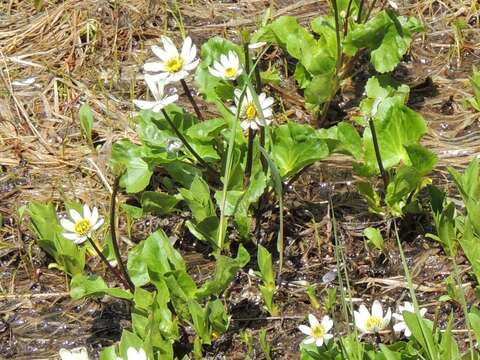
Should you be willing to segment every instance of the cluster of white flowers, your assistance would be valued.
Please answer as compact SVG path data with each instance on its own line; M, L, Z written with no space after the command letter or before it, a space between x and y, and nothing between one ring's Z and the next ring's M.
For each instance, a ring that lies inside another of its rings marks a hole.
M190 37L185 39L180 53L170 37L162 36L161 40L163 44L163 48L155 45L151 47L152 51L159 61L148 62L144 64L144 69L147 73L144 77L147 85L155 101L134 100L135 105L141 109L150 110L154 112L159 112L166 106L178 100L178 95L175 94L170 96L165 94L165 86L170 83L176 82L184 79L188 76L190 71L194 70L198 65L200 60L196 58L197 50Z
M133 100L137 108L159 112L166 106L178 100L178 95L165 95L165 86L170 83L182 80L193 70L198 66L199 62L196 58L197 50L190 37L186 37L180 53L170 37L162 36L163 48L156 46L152 46L152 52L158 57L159 61L145 63L144 70L147 72L144 77L147 85L155 101ZM245 95L241 96L242 90L236 89L234 93L234 105L231 109L235 115L238 111L241 122L241 127L245 130L251 129L255 130L271 123L273 99L264 93L257 95L247 88ZM221 54L218 60L214 62L212 66L208 68L210 74L225 81L235 81L244 72L238 54L231 50L226 54ZM251 50L262 47L266 43L255 43L250 46ZM257 97L260 109L254 104Z
M62 349L58 352L61 360L89 360L88 352L85 347L75 348L70 350ZM130 346L127 350L127 358L123 359L119 357L115 360L149 360L143 348L138 350Z
M405 301L403 306L399 306L399 313L392 313L389 307L384 315L384 312L381 303L376 299L372 305L370 312L364 304L360 305L358 311L354 311L354 318L355 326L360 330L361 334L373 334L378 333L386 328L389 324L393 315L397 322L393 327L395 332L404 333L405 337L410 337L412 333L405 322L403 315L404 311L414 313L414 307L412 303ZM314 343L320 347L334 336L328 332L333 328L333 322L326 314L320 323L313 313L308 315L309 322L309 326L303 325L299 325L299 330L308 337L302 343L307 344ZM423 308L418 311L423 318L428 310Z

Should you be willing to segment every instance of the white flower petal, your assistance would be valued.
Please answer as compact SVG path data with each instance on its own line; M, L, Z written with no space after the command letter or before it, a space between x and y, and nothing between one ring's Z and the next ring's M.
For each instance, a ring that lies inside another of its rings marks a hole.
M388 308L388 309L384 318L383 319L383 328L385 328L390 323L392 315L391 308Z
M332 339L334 336L333 334L325 334L324 337L325 341L328 342L328 340Z
M301 325L297 328L304 334L310 336L312 335L312 329L309 327L305 325Z
M96 224L99 218L99 215L98 208L94 206L92 209L91 217L90 222L91 220L91 224Z
M104 222L104 220L105 219L101 218L93 225L91 230L93 231L96 230L102 226Z
M318 320L315 315L311 314L309 314L308 317L309 323L312 328L318 326L320 324Z
M190 37L186 37L183 43L182 49L181 52L181 58L185 61L190 62L188 61L192 46L192 40Z
M179 97L178 94L173 94L175 95L168 96L164 98L161 102L164 105L162 106L166 106L177 101Z
M364 320L366 320L369 316L370 318L370 313L369 311L364 304L361 304L358 310L358 311Z
M189 50L188 54L184 59L184 61L188 64L194 61L197 53L197 49L195 44L192 44L192 45Z
M77 237L77 239L73 240L75 244L79 245L83 243L88 240L87 236L83 236L85 237Z
M381 303L377 300L376 299L373 303L372 308L371 315L376 317L383 318L383 311Z
M421 317L424 317L427 312L427 309L425 308L423 308L419 310Z
M309 344L310 344L314 343L316 339L312 337L307 337L303 342L303 343L308 345Z
M240 125L243 130L248 130L251 126L252 122L248 121L249 120L245 120L241 122Z
M133 100L133 103L139 108L145 110L149 110L153 108L157 103L158 102L151 101L137 100Z
M412 334L411 330L407 327L406 326L404 333L405 337L409 338Z
M175 45L171 39L169 37L165 36L161 36L161 40L164 46L165 51L168 55L169 58L176 57L180 56L179 55L178 51Z
M208 68L210 74L215 77L222 78L223 78L223 73L222 73L215 69L211 67Z
M394 319L398 320L399 321L403 321L404 319L403 320L403 315L397 313L393 313L392 315Z
M406 324L403 322L399 322L401 323L398 323L393 326L393 330L396 332L401 332L405 330L406 328Z
M71 221L67 219L63 218L61 220L60 218L60 223L63 228L68 231L73 232L75 227L75 224Z
M63 235L62 236L67 239L70 240L74 241L77 240L78 236L76 233L66 232L61 234Z
M164 63L162 62L146 62L143 67L145 71L150 72L159 72L164 71Z
M326 315L322 318L321 325L323 326L325 333L328 333L333 326L333 322L330 318L330 317Z
M164 62L168 60L169 58L168 54L160 47L156 45L153 45L151 48L152 52L159 58Z
M264 99L265 100L261 102L261 105L262 109L266 109L271 107L273 105L274 101L275 100L271 97L268 97Z
M200 59L198 59L194 61L185 65L184 66L183 68L188 71L190 71L196 68L198 65L200 61Z
M84 204L83 209L83 218L89 221L90 223L91 221L91 211L88 205L86 204Z
M74 223L78 223L77 222L82 220L83 219L81 215L74 209L71 209L70 212L70 216Z
M322 346L324 341L323 338L324 337L316 339L316 345L317 347L321 347Z

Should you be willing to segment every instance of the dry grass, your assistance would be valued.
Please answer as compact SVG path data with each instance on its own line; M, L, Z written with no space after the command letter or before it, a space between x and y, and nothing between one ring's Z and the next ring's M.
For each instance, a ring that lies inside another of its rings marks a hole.
M0 210L6 223L0 232L0 263L3 268L0 280L0 356L22 359L51 359L61 346L88 342L96 344L95 337L104 330L97 320L106 306L101 303L76 304L65 298L66 281L57 271L45 269L46 260L30 240L27 226L18 215L18 210L33 199L58 203L69 198L76 198L96 205L106 211L110 189L107 163L112 142L127 137L135 141L131 99L143 94L140 66L149 55L148 45L157 42L161 33L177 36L184 27L198 45L215 33L236 39L240 27L253 28L270 2L257 0L233 2L184 0L176 2L137 0L122 1L115 4L105 0L86 0L48 1L43 11L36 11L30 1L12 0L0 3ZM446 0L442 1L423 0L406 2L398 1L402 13L416 15L425 22L426 33L414 41L410 62L401 65L401 76L410 85L420 84L429 76L438 90L434 96L427 91L423 100L420 86L415 93L420 100L412 105L425 116L430 125L425 144L439 155L441 170L448 165L465 166L480 150L479 114L463 107L464 98L471 94L468 82L472 64L480 61L479 9L475 1ZM271 0L279 15L296 15L303 23L325 11L326 1ZM95 110L95 140L102 145L98 154L93 155L79 134L78 107L85 101ZM366 277L358 280L357 286L387 294L389 289L404 287L404 280L393 277ZM307 118L297 97L291 95L291 89L284 88L284 101L295 114ZM441 291L443 276L418 291L428 293ZM456 35L454 23L460 18L471 23L464 29L462 39ZM345 158L337 157L328 162L347 170L350 165ZM306 235L313 236L307 220L299 226ZM302 296L298 291L284 290L295 300ZM301 193L308 180L302 180L297 188ZM312 170L314 175L323 172L321 168ZM423 262L437 261L434 255ZM120 315L110 308L112 318ZM313 266L324 264L318 259Z

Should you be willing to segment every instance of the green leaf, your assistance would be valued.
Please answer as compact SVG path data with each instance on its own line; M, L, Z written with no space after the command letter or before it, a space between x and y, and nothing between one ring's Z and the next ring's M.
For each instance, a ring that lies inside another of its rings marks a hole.
M395 105L390 108L384 120L378 119L374 120L383 166L387 170L402 162L407 165L411 165L410 157L407 150L409 145L416 145L427 130L425 121L422 116L404 105ZM366 177L378 174L379 172L370 129L366 128L363 137L365 153L365 164L360 166L354 165L357 172L361 175Z
M208 303L208 318L209 322L214 330L220 333L224 333L228 330L230 323L230 317L227 312L227 310L224 305L220 299L216 299Z
M336 91L336 76L333 71L328 73L319 75L315 75L307 86L305 90L305 102L310 104L319 105L324 103L328 101L335 95L334 91Z
M110 165L116 174L125 173L121 178L121 185L124 186L129 193L136 193L145 189L148 185L153 172L149 164L142 159L143 151L142 147L134 144L128 140L122 140L115 142L112 148L112 156L110 160Z
M446 331L442 334L442 338L440 344L440 351L441 353L440 360L446 360L457 359L461 357L459 351L458 346L452 333L452 322L454 316L450 315Z
M275 287L275 283L273 267L272 262L272 257L266 248L261 245L258 245L257 254L257 259L262 279L266 285Z
M340 153L350 155L354 157L357 160L363 157L363 147L362 140L358 132L352 124L345 122L341 122L327 129L319 129L318 131L319 137L325 140L328 146L330 153Z
M213 119L204 121L196 124L189 128L187 132L188 137L196 140L203 141L210 141L216 138L219 134L227 125L226 120L222 118Z
M165 193L161 192L146 191L142 193L141 201L143 210L146 212L150 212L154 214L161 215L166 215L171 213L175 211L175 207L179 200L175 197Z
M200 222L206 218L212 216L216 216L215 207L211 199L210 194L210 190L207 183L200 177L195 177L191 185L190 189L180 189L179 191L184 201L186 202L190 209L194 218L198 222Z
M316 161L326 158L329 154L328 147L324 140L320 139L315 130L308 125L304 125L292 122L279 126L273 129L272 138L272 145L271 157L278 168L280 176L284 178L292 177L306 166L312 164Z
M83 104L80 108L79 113L80 121L80 125L82 133L89 145L89 146L93 147L92 135L93 121L93 116L92 112L90 108L87 104Z
M72 298L76 300L90 296L101 296L108 295L119 298L124 299L132 299L133 295L128 291L124 290L120 288L109 288L103 279L99 276L95 275L91 276L87 276L82 274L78 274L72 277L70 285L70 294Z
M34 201L28 205L28 213L30 216L33 230L37 237L37 243L42 249L55 259L56 267L70 275L82 274L85 264L85 247L80 247L70 240L64 238L62 234L64 230L58 223L57 215L53 204L44 204Z
M115 347L113 344L112 346L104 347L100 353L100 355L99 360L117 360L117 356L115 351Z
M384 240L381 234L380 230L379 230L375 228L369 227L365 229L364 230L363 235L368 239L368 243L373 246L379 250L383 251L384 247Z
M355 55L358 50L363 48L367 48L371 50L371 61L377 71L381 73L392 71L406 53L410 45L412 38L412 34L422 29L422 27L418 20L412 17L398 17L392 12L384 10L378 13L366 23L355 26L348 34L344 42L344 51L350 56Z
M185 264L181 254L176 251L167 235L160 229L138 244L129 252L127 265L128 271L132 281L137 287L147 285L151 280L149 270L161 275L176 270L185 270Z
M143 342L138 336L127 330L123 330L119 346L119 356L123 359L128 359L127 352L130 347L132 347L138 350L143 347Z
M215 273L213 279L206 282L199 290L197 294L197 299L205 298L211 295L220 295L225 290L236 275L239 269L245 266L250 260L250 256L247 250L241 244L238 249L237 258L232 258L221 255L215 255L216 261Z
M473 228L470 219L466 219L463 231L463 235L458 240L460 244L465 255L469 261L472 267L473 272L478 282L480 283L480 245L480 237L475 236Z

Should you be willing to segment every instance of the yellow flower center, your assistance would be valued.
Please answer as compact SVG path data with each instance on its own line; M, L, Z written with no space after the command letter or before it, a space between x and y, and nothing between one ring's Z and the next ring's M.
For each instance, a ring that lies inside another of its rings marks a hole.
M325 334L325 330L323 326L320 324L317 325L312 327L312 337L317 338L315 339L323 338Z
M249 104L246 109L245 113L248 120L253 120L256 118L257 112L256 108L254 104Z
M171 58L165 62L165 65L164 65L167 72L173 73L177 72L182 68L183 64L183 60L179 57L173 57Z
M75 224L74 230L77 235L82 236L86 236L90 230L91 229L91 225L90 221L86 219L82 219Z
M235 68L229 67L225 69L225 73L226 77L233 78L236 74L237 72Z
M381 329L383 321L384 320L380 317L374 316L370 316L366 321L366 329L370 331L377 330Z

